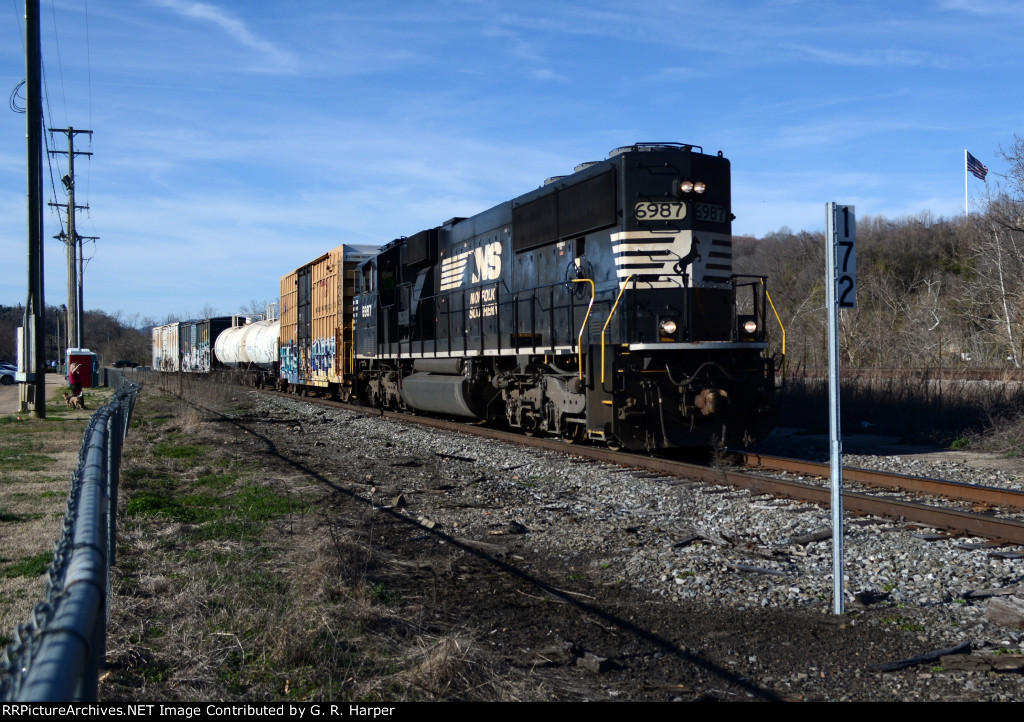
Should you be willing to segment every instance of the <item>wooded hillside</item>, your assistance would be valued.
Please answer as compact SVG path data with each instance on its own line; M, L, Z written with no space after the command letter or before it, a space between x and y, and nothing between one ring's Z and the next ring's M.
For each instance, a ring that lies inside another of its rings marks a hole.
M1012 167L1003 191L987 199L969 218L941 219L926 213L902 219L861 216L857 222L857 257L858 309L840 312L842 364L857 367L908 367L929 368L962 366L1019 367L1024 363L1024 139L1018 138L1005 156ZM736 272L768 276L768 289L787 331L787 360L791 367L821 367L826 365L825 263L824 234L782 229L759 239L738 237L734 243ZM782 342L773 319L774 346Z

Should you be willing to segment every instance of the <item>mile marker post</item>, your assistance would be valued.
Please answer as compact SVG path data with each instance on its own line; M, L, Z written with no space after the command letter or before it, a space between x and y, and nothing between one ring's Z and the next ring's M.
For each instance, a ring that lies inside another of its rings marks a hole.
M826 204L827 303L829 319L828 345L829 367L830 458L831 502L833 533L833 610L836 615L844 614L844 550L842 494L842 461L838 332L839 308L856 308L855 206L842 206L831 202Z

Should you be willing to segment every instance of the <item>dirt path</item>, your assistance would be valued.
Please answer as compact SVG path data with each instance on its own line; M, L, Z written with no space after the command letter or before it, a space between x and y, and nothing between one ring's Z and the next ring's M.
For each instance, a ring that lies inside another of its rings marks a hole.
M9 385L0 385L0 415L15 414L19 412L19 391L20 385L16 383ZM57 388L67 385L65 378L57 374L46 374L46 391L47 399L51 399Z

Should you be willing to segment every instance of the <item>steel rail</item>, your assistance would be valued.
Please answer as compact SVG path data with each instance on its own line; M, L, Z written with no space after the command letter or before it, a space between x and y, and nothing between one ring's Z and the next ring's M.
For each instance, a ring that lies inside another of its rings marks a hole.
M903 490L977 503L982 503L1024 510L1024 491L1009 489L924 477L920 477L852 467L843 467L843 480L876 487ZM805 460L748 453L743 455L744 465L751 468L802 474L827 478L829 474L829 465Z
M826 486L773 478L729 469L719 469L670 459L613 451L605 448L571 444L556 438L531 437L474 423L456 422L425 416L418 416L330 401L329 405L367 415L375 416L537 448L549 450L569 455L701 482L740 488L756 493L788 498L830 507L830 489ZM1024 545L1024 522L1007 519L1000 519L985 515L872 496L868 494L847 491L842 495L846 511L906 522L914 522L936 528L960 532L1005 543ZM275 395L291 396L280 392L269 392Z

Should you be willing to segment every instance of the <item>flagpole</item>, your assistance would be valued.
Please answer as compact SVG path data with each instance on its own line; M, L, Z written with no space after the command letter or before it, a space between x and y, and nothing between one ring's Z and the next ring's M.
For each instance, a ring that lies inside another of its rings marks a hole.
M965 155L964 157L965 161L965 217L969 217L968 200L968 152L966 147L964 151Z

